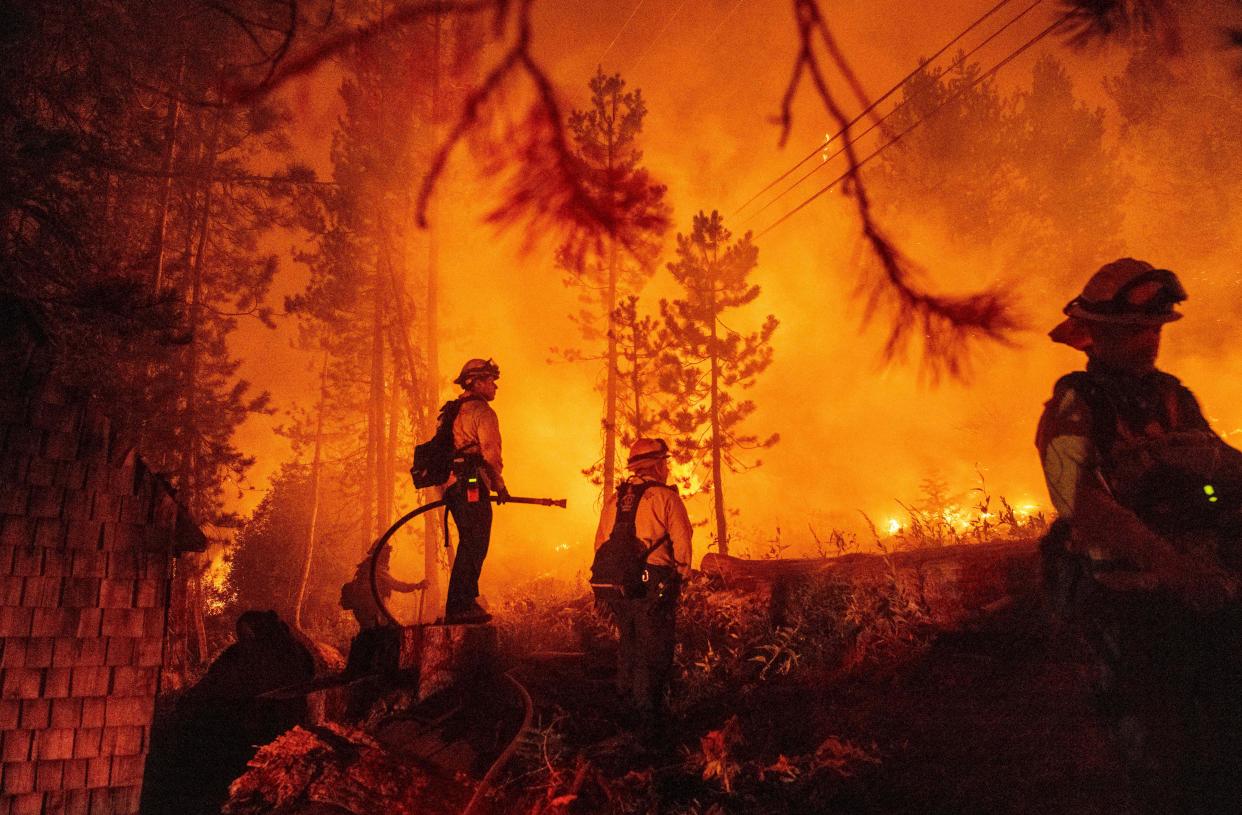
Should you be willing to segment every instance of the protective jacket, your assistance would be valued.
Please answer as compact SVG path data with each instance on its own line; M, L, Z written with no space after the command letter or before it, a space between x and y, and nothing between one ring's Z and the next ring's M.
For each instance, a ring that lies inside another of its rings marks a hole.
M464 400L453 426L453 441L456 452L477 464L484 482L493 493L506 489L502 474L503 467L501 439L498 415L486 400L479 398L470 399L467 391L457 398Z
M1242 487L1242 454L1228 445L1209 427L1193 395L1174 376L1158 371L1141 376L1110 371L1092 360L1086 371L1068 375L1059 380L1040 420L1036 441L1051 498L1060 518L1070 523L1069 550L1100 564L1143 570L1155 569L1170 551L1233 562Z
M634 484L649 483L654 485L645 491L638 505L635 517L636 536L645 548L667 538L668 544L656 547L646 560L649 565L675 568L683 578L689 578L692 558L692 528L685 505L675 488L648 476L631 475L627 481ZM617 496L615 492L606 499L595 537L595 549L599 548L609 537L615 524L617 509Z

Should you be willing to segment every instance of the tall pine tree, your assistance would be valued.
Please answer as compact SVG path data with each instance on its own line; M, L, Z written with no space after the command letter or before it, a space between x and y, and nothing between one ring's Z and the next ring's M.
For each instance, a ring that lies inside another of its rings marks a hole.
M615 317L622 298L638 293L654 270L662 238L668 226L668 207L664 200L665 188L653 182L641 164L642 155L638 143L647 109L640 90L627 91L620 75L606 75L600 68L588 83L591 93L590 105L569 115L569 129L591 196L616 216L615 227L592 244L593 251L583 253L578 240L564 246L557 253L558 265L570 274L568 282L580 286L584 307L576 318L585 341L603 343L602 358L604 363L601 476L606 495L615 485L620 384L618 333Z
M727 555L729 544L723 474L726 468L734 472L759 466L760 460L747 464L742 457L745 451L770 447L780 439L778 433L762 438L742 428L755 409L753 401L737 398L738 391L749 388L772 361L771 339L779 322L770 314L757 331L741 334L722 320L726 312L752 304L760 295L760 287L748 281L757 264L758 252L749 232L736 242L717 211L695 215L690 234L677 236L677 260L667 267L684 290L684 298L661 302L661 312L667 333L666 358L662 388L673 395L677 406L665 416L674 436L674 449L679 459L710 467L709 487L713 496L717 549Z

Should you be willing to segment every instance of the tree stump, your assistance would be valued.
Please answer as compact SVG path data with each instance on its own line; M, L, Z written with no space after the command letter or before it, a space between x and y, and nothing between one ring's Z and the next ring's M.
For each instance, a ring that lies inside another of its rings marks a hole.
M416 653L402 648L403 659L415 660L418 673L418 700L423 700L454 685L469 682L484 676L498 672L500 663L497 630L494 625L436 625L417 627L421 632L421 639Z

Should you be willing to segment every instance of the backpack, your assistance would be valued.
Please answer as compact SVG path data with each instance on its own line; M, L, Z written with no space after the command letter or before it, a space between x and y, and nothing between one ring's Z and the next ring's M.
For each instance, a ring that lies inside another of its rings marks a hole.
M618 487L616 519L609 537L596 551L592 565L590 584L597 600L606 601L643 598L647 593L646 563L648 556L662 545L670 542L667 535L648 547L644 547L636 535L635 518L642 495L651 487L665 487L648 481L642 484L623 483Z
M445 403L440 409L436 432L430 440L416 446L410 471L414 487L419 489L444 484L450 477L456 452L453 439L453 425L465 402L482 398L477 396L455 399Z

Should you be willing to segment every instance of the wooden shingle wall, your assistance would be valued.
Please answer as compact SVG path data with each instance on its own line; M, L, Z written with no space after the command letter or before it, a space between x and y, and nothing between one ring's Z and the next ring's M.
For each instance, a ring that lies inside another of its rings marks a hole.
M0 815L51 813L136 813L162 659L171 561L186 536L186 524L167 486L120 444L106 416L71 399L53 385L41 384L0 392L0 764Z

